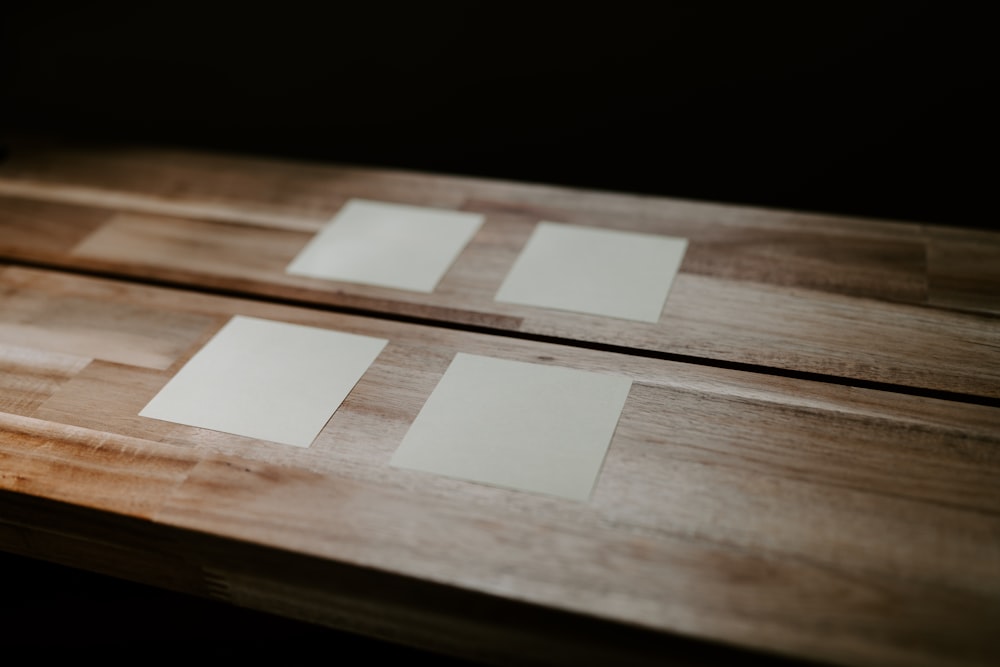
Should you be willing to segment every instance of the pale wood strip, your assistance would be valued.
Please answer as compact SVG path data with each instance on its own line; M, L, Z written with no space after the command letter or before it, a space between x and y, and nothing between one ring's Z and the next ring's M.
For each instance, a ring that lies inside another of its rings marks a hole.
M169 368L184 349L199 337L211 322L210 318L153 310L136 301L125 303L47 294L43 297L34 291L29 281L16 286L6 283L0 290L3 306L0 310L0 343L160 369ZM104 285L113 291L118 286Z
M66 382L82 370L92 360L85 357L8 345L0 345L0 412L8 412L28 416Z
M132 214L116 214L97 230L71 249L72 255L106 262L108 266L125 263L189 272L193 275L212 273L248 278L265 274L281 276L291 260L312 238L311 234L278 229L245 227L225 224Z
M97 430L101 430L158 442L168 441L182 446L190 444L181 437L171 438L170 434L177 430L169 422L157 422L153 429L148 418L139 417L138 413L171 377L169 372L97 360L62 386L59 392L40 405L33 415L37 418Z
M190 452L180 448L164 446L102 431L81 428L0 412L0 490L44 498L121 515L150 518L190 471L197 460Z

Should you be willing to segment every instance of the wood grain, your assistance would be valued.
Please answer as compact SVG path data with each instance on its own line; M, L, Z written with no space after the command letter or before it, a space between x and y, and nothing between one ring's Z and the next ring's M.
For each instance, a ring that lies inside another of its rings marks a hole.
M0 476L3 490L107 511L116 515L150 518L187 474L197 460L182 448L166 449L104 431L93 431L0 412L0 458L4 463Z
M540 336L716 362L748 365L996 399L1000 398L1000 300L995 266L1000 266L1000 235L987 232L702 203L454 177L144 148L14 146L11 159L0 167L0 240L0 254L11 259L263 297ZM687 237L689 250L659 322L650 324L494 302L493 297L537 222L546 220ZM487 222L431 294L285 275L284 267L350 196L482 212ZM33 234L29 220L45 220Z
M168 367L143 366L160 343L153 336L136 336L134 363L96 359L79 369L72 349L88 346L75 339L39 336L42 341L65 341L66 351L0 343L15 377L30 384L57 367L54 384L38 391L23 415L0 412L0 544L41 557L49 544L59 559L93 562L106 550L112 572L142 579L140 564L149 562L151 581L241 604L492 662L661 662L672 641L719 644L838 664L985 665L1000 661L1000 485L1000 408L707 367L587 349L10 266L0 272L0 313L11 300L22 313L34 303L77 303L77 330L99 339L114 321L139 332L154 322L187 322ZM593 495L585 504L388 467L388 459L457 351L629 376L634 383ZM135 416L137 411L232 314L270 318L390 339L387 348L307 450ZM172 584L165 575L170 558L182 563ZM62 330L60 320L41 320L41 329ZM580 644L560 652L570 636Z
M182 349L200 334L209 320L204 317L167 314L146 308L142 304L78 299L71 296L39 298L27 290L3 291L4 307L0 312L0 342L101 359L150 368L168 368L176 359Z
M88 208L51 202L10 198L0 198L0 217L4 221L0 241L0 251L12 254L23 252L36 256L59 256L70 251L111 216L113 211L96 208Z
M1000 408L980 404L1000 397L1000 235L986 232L444 176L137 147L21 145L0 169L0 265L0 548L494 664L727 663L752 654L843 664L990 665L1000 663ZM591 500L579 503L393 468L387 462L454 355L458 351L629 376L634 383ZM139 409L236 313L386 338L389 344L307 450L138 416ZM660 322L652 325L496 303L492 297L539 220L684 236L691 245ZM487 221L431 295L288 276L283 267L351 196L477 212ZM823 382L712 367L726 364L826 376ZM31 264L116 276L116 281L32 268ZM858 388L866 382L884 383L905 393ZM938 390L942 399L906 395ZM374 318L330 311L353 308Z
M50 560L268 612L346 630L398 644L402 643L486 664L605 664L616 661L639 665L660 665L666 656L677 666L703 666L750 659L756 664L779 665L799 664L770 654L649 631L410 578L245 543L235 550L230 541L199 533L178 530L159 524L81 509L71 511L57 503L0 491L0 504L15 524L0 522L0 548L10 552ZM217 638L216 627L205 627L204 637ZM112 543L101 539L112 533L123 539ZM453 615L456 608L463 609L460 618Z
M39 405L50 397L56 390L90 363L89 358L49 351L41 351L34 348L5 345L0 348L0 411L29 416Z
M929 302L935 305L981 312L1000 313L1000 235L981 231L960 231L938 227L928 227Z

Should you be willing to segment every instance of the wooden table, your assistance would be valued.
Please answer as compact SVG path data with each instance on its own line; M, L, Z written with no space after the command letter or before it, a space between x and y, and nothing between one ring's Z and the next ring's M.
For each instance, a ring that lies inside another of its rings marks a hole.
M0 548L487 662L570 663L717 661L727 647L840 664L996 664L1000 654L1000 236L989 232L813 215L460 178L149 149L24 144L0 170ZM634 382L592 497L586 503L513 491L390 467L388 460L456 352L627 375ZM381 337L390 344L308 449L138 417L139 410L231 316L239 314ZM491 297L539 219L688 237L691 244L660 322L647 324L498 303ZM486 223L432 294L286 276L284 266L351 196L485 213Z

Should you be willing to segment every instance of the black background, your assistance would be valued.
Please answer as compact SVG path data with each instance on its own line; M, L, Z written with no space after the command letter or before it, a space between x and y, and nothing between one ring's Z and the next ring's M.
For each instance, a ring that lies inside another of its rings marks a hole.
M997 81L996 35L989 17L950 2L661 3L655 11L624 3L553 6L493 4L353 3L242 5L209 3L114 6L86 3L5 3L0 44L0 120L4 136L27 132L57 137L133 141L405 168L975 227L994 225L998 105L992 97ZM211 605L5 556L0 558L1 620L23 640L102 648L117 644L113 636L74 630L88 613L132 628L139 643L207 640L198 628L214 623L219 652L240 645L239 628L283 650L304 641L333 642L333 636Z
M4 124L8 130L166 143L341 162L370 164L966 226L989 225L997 148L997 38L985 12L959 7L960 3L876 2L658 2L656 11L624 2L553 10L552 5L384 3L271 3L264 9L227 3L114 6L25 3L8 10L3 41Z

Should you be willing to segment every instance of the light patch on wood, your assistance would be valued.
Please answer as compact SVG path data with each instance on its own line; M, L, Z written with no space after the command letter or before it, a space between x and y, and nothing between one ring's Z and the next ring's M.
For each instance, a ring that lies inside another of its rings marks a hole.
M0 342L52 352L99 359L125 364L158 369L166 369L214 322L213 318L191 314L152 309L136 303L120 303L70 296L33 293L28 290L17 290L7 294L0 293Z
M8 412L28 416L66 382L87 366L90 358L17 346L0 344L0 412Z

